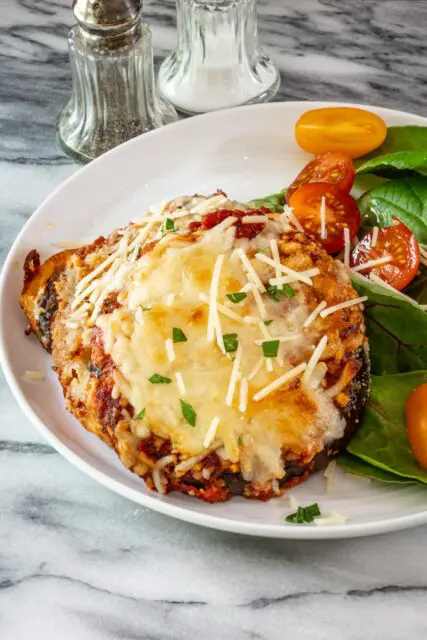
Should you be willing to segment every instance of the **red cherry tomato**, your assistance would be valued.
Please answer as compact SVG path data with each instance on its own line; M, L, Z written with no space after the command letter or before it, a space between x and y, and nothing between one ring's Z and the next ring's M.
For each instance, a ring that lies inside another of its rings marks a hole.
M420 263L420 255L419 248L416 238L409 228L397 219L393 217L394 225L389 227L379 229L376 244L372 247L373 232L366 235L359 243L353 251L351 262L352 266L360 266L370 261L389 257L389 262L368 268L360 272L365 276L372 272L397 290L401 290L411 282L417 273Z
M298 175L289 188L286 195L288 204L293 193L303 184L324 182L334 184L344 192L349 193L353 185L355 172L351 158L346 154L342 152L328 152L316 156L314 160L310 161Z
M344 248L345 241L344 236L344 227L349 228L350 238L356 236L360 226L360 212L354 199L334 185L323 183L310 183L300 187L290 198L289 205L293 208L293 212L308 235L318 241L329 254L337 253ZM324 197L325 227L322 235L322 197Z
M406 402L406 424L408 436L414 455L421 467L427 470L427 384L425 383L413 390Z

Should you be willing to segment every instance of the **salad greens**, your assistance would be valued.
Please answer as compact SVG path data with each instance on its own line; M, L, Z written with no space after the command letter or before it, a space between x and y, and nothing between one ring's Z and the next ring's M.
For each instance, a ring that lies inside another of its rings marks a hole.
M392 216L397 217L409 227L421 244L427 244L427 178L417 177L395 179L375 187L363 195L359 200L359 208L362 214L363 226L368 227L378 226L383 227L392 225Z
M401 295L360 275L353 275L353 285L359 294L368 298L365 304L365 319L370 348L372 379L371 397L358 430L339 459L340 466L349 472L389 483L406 483L427 484L427 473L418 464L412 452L406 431L405 420L406 401L412 390L427 381L427 313L415 303L427 304L427 268L421 267L419 274ZM389 127L386 140L378 149L359 162L358 183L370 184L359 200L363 228L368 232L375 226L381 227L392 226L394 215L410 228L421 245L427 245L427 126ZM266 206L275 212L281 212L285 203L286 189L280 192L249 202L254 207Z
M348 446L348 451L366 462L396 475L414 479L427 485L427 472L421 469L412 453L405 429L405 402L412 390L422 384L427 382L427 371L415 371L409 373L385 376L373 376L372 381L371 396L361 424Z

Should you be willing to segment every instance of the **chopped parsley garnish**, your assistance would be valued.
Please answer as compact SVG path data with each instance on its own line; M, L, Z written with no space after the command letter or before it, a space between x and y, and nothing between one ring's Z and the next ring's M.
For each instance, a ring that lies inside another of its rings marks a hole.
M237 441L238 445L241 446L242 446L243 443L242 436L239 435Z
M315 503L306 507L299 507L295 513L291 514L286 517L286 521L296 524L300 524L309 523L313 522L314 518L320 516L321 514L318 504Z
M169 218L167 218L165 224L165 230L168 231L175 231L175 224L173 219Z
M270 341L265 341L262 343L263 353L264 357L270 358L277 357L278 352L279 348L280 342L279 340L272 340Z
M238 337L236 333L231 333L233 334L227 334L223 335L223 339L225 351L228 353L234 352L237 350L238 346Z
M264 323L265 327L266 326L272 325L270 324L274 321L271 319L267 320L265 320Z
M162 376L162 375L155 373L149 379L150 382L154 384L168 384L172 382L170 378Z
M180 402L183 416L188 423L193 427L195 427L196 421L196 413L193 407L189 404L184 401L185 400L180 399Z
M135 417L136 420L142 420L144 418L146 410L146 408L143 408Z
M279 301L281 296L283 295L287 297L291 297L295 296L296 292L293 288L286 284L279 286L268 285L266 289L266 293L272 300Z
M153 309L151 307L147 307L142 305L140 307L143 312L150 311Z
M173 342L175 343L186 342L187 338L183 331L179 328L175 327L174 326L172 331L173 337Z
M238 292L231 294L227 294L227 297L231 302L236 304L244 300L247 296L247 294L243 292Z

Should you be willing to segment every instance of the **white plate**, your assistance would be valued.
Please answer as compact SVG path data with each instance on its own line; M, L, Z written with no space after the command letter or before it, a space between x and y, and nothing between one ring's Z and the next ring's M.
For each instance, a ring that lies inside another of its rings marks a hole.
M110 231L143 213L149 205L186 193L208 193L221 187L233 198L246 200L276 191L288 184L307 161L308 156L296 146L293 125L306 109L327 106L331 103L292 102L253 106L221 111L193 118L144 135L117 148L76 173L46 200L26 224L12 248L5 265L1 286L1 360L7 380L21 408L53 447L85 473L114 491L140 504L174 517L204 526L246 534L283 538L331 538L360 536L400 529L427 522L427 492L417 487L367 484L338 471L333 493L326 495L323 474L317 474L291 492L301 504L319 502L322 512L337 511L349 518L345 525L319 527L286 524L283 517L290 511L286 498L274 499L267 503L235 498L226 503L210 505L178 493L161 496L146 489L142 480L124 468L110 449L65 411L61 388L50 368L50 359L34 338L24 337L25 321L17 303L22 283L21 266L28 251L36 247L44 258L58 250L53 243L85 240ZM390 125L417 124L427 126L427 119L391 110L367 107L379 115ZM46 382L26 383L22 377L26 369L45 371Z

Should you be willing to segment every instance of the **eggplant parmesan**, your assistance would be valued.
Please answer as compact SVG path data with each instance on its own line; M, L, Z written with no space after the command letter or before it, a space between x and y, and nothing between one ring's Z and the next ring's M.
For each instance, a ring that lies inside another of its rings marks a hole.
M148 487L159 492L180 491L212 503L229 499L234 494L263 500L282 495L287 488L299 482L339 451L356 428L369 394L369 365L362 302L352 287L345 267L293 225L287 213L277 214L229 200L220 192L208 197L198 196L180 197L90 245L52 257L42 265L36 250L27 256L21 305L29 321L29 328L52 353L54 367L62 386L68 410L88 429L114 449L124 465L144 479Z

